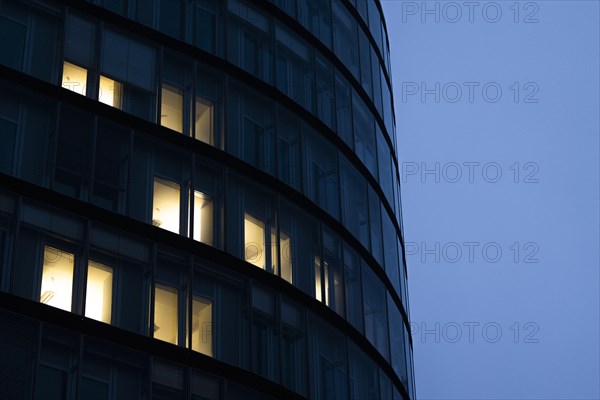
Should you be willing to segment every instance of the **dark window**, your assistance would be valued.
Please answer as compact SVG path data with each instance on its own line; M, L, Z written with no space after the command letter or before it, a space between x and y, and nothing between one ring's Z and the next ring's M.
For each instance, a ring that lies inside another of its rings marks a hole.
M351 324L360 332L364 332L363 321L363 307L361 281L361 260L354 250L345 243L343 249L344 276L346 299L347 320Z
M84 200L88 200L92 152L91 144L94 131L94 117L67 107L62 107L56 146L56 160L54 174L53 189L73 197Z
M348 345L349 363L350 398L355 399L368 400L389 399L389 397L380 396L378 385L378 369L375 363L359 348L350 341Z
M406 386L407 383L406 357L405 346L405 327L404 322L398 309L388 294L388 303L390 330L390 342L391 364L396 374Z
M389 361L388 325L386 305L386 292L383 284L371 270L367 265L363 264L362 272L364 301L365 334L369 340L379 351Z
M128 129L103 121L99 121L96 136L94 167L94 178L92 203L119 213L125 213L126 207L126 200L129 164L130 160L130 134Z
M280 378L279 351L279 322L277 316L277 305L276 301L277 297L268 289L254 283L252 290L252 314L251 319L252 323L251 342L251 369L256 373L274 381L279 382Z
M360 80L359 71L358 49L357 24L355 20L340 0L334 0L332 3L333 29L333 35L334 49L336 54L344 64L357 79Z
M303 128L302 142L303 146L303 160L304 194L323 209L335 218L339 220L340 216L339 204L340 198L339 188L338 169L337 152L334 146L325 139L316 131L304 123Z
M281 381L283 385L305 396L307 391L307 377L306 340L305 317L303 309L284 298L281 304L281 348L282 364Z
M330 62L318 53L315 55L317 81L316 83L317 113L318 117L329 127L334 130L336 125L335 103L334 82L334 75L333 68Z
M278 159L277 157L278 173L278 178L290 185L300 192L302 189L302 165L301 154L300 131L300 120L292 113L278 105L278 114L277 121L278 125L277 132L278 136L277 149Z
M340 180L342 207L342 221L345 226L368 250L370 246L369 239L368 199L367 183L365 177L360 174L356 169L344 156L340 155Z
M311 397L317 399L330 400L328 399L345 400L349 398L347 390L348 385L347 362L345 345L346 345L345 337L341 334L329 324L316 317L310 318L310 346L309 350L311 379L312 384Z

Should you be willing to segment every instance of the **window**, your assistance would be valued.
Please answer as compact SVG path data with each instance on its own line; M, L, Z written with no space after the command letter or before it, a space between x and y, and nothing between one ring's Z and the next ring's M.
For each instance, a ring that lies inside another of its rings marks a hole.
M364 309L365 335L369 340L388 361L389 359L388 326L386 303L386 291L384 285L365 263L363 265L362 271L364 303L363 305Z
M194 191L194 210L193 233L193 238L196 240L212 246L213 244L213 218L214 212L213 201L210 196L198 191Z
M306 396L307 372L305 318L303 308L299 307L287 299L283 298L281 302L281 355L282 363L281 380L283 385L305 396Z
M300 191L302 190L301 184L302 180L300 132L300 119L292 113L278 105L277 132L277 146L278 144L277 155L278 177L289 185Z
M293 280L292 267L293 269L292 260L292 256L293 252L292 247L292 240L290 236L284 232L280 232L280 245L281 257L280 261L281 265L280 272L280 276L284 279L290 283L294 283Z
M154 338L174 344L178 344L178 304L179 298L177 289L169 286L157 284L155 288L154 321Z
M99 93L98 99L100 102L116 108L121 109L122 107L122 103L123 85L119 82L104 76L100 76L100 80Z
M73 287L74 261L74 255L50 246L45 246L44 251L42 278L39 302L71 312Z
M62 87L84 96L86 95L87 83L87 70L83 68L65 61L63 65Z
M112 297L113 269L101 263L90 260L88 264L87 282L86 289L86 295L85 316L93 319L107 323L111 323Z
M333 37L335 53L355 77L359 79L358 51L357 46L358 42L357 31L357 23L341 1L337 0L332 3L333 27Z
M275 381L279 381L280 370L279 363L279 323L276 311L276 301L277 297L267 289L257 284L252 286L252 324L251 359L252 363L251 367L252 371L269 379Z
M213 355L213 305L211 300L200 296L194 296L192 300L192 350L199 352L212 357Z
M214 106L213 102L206 98L200 96L196 96L195 111L195 138L213 146L215 145L214 136Z
M183 94L182 90L167 84L163 84L162 89L161 118L160 123L163 126L181 133L183 132Z
M180 233L180 210L181 194L180 185L174 182L156 177L154 179L154 190L152 220L152 225L159 227L175 233Z
M345 227L362 243L365 248L369 249L368 199L367 184L365 177L357 171L355 167L342 155L340 155L340 180L342 207L342 221Z
M244 260L260 268L265 269L265 226L264 222L248 213L244 213Z

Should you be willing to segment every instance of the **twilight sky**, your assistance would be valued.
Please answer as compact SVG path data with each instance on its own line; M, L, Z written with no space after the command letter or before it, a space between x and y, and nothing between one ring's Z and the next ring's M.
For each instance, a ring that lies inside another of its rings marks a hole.
M389 33L402 181L403 211L408 266L417 394L419 399L600 399L600 383L599 136L600 6L598 1L426 1L382 0Z

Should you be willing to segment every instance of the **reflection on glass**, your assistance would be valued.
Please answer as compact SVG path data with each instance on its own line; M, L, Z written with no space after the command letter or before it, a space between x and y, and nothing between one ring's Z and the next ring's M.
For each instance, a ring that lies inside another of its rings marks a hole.
M210 196L208 196L201 192L195 191L194 194L194 219L193 238L196 240L209 245L213 246L213 202Z
M88 266L88 272L86 290L85 316L93 319L107 323L111 322L112 287L113 275L113 271L111 267L90 260Z
M153 207L152 224L175 233L180 233L180 186L174 182L155 177L154 182Z
M163 126L181 133L183 132L183 94L181 90L170 85L164 84L163 83L162 90L161 118L160 123Z
M212 301L208 299L200 297L194 297L192 307L192 349L196 351L212 357L213 356L212 337Z
M178 299L178 293L176 289L168 286L157 284L155 290L154 332L154 338L174 344L178 344L178 315L177 311Z
M197 96L196 98L195 113L195 138L213 146L214 144L214 106L212 102L204 98Z
M280 231L280 241L281 263L281 271L280 273L282 278L291 283L293 283L292 278L292 242L290 236Z
M75 65L65 61L63 67L62 87L84 96L86 95L87 73L86 69Z
M245 261L246 261L265 270L265 257L263 249L265 241L265 227L264 222L247 213L244 213L244 237Z
M103 103L115 108L122 109L122 99L123 85L119 82L111 79L104 76L100 76L99 96L98 100Z
M49 246L45 246L43 263L42 280L40 295L40 302L71 312L74 262L74 255Z

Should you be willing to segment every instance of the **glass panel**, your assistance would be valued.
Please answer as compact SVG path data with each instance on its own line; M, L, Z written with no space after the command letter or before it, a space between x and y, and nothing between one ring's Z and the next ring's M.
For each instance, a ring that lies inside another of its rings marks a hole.
M214 103L208 99L196 95L195 116L195 138L209 144L214 146Z
M304 313L302 308L298 307L286 299L282 299L281 308L281 331L282 379L282 384L291 389L303 395L306 395L307 374L305 319Z
M84 96L86 95L87 81L87 70L83 68L65 61L63 65L62 87Z
M122 101L123 85L119 82L104 76L100 76L100 80L99 95L98 99L100 102L116 108L121 109L122 107Z
M183 132L183 92L182 90L167 84L163 84L162 89L161 118L160 123L163 126L181 133Z
M201 192L195 191L194 194L194 217L193 238L196 240L212 246L213 244L213 202L211 198Z
M112 299L112 292L113 272L112 268L103 264L90 260L88 266L88 270L86 290L86 301L85 316L97 320L107 323L111 323Z
M96 48L95 46L96 42L95 33L96 29L95 24L70 13L67 17L65 48L65 58L72 60L82 65L89 67L93 65Z
M74 255L70 253L45 245L44 252L42 279L40 294L40 302L55 307L71 312L73 284Z
M390 399L390 397L380 397L378 385L378 370L376 364L359 348L350 341L348 348L349 361L350 398L364 400Z
M281 262L281 267L280 276L287 281L293 284L292 265L292 244L291 237L287 234L283 232L280 232L280 240Z
M209 299L198 296L194 296L192 302L192 350L199 352L212 357L213 355L213 305L211 300Z
M254 285L252 292L252 334L251 347L252 351L251 358L252 362L251 369L258 374L275 381L279 381L279 325L276 315L276 298L269 290L258 285Z
M389 360L388 327L386 300L386 291L384 285L365 263L363 264L362 271L364 302L364 310L365 334L369 340L387 360Z
M180 203L181 199L180 190L180 185L174 182L154 177L154 184L153 208L152 221L152 225L157 226L175 233L180 233Z
M178 292L175 288L164 285L158 285L157 283L155 290L154 330L154 338L174 344L178 344Z
M244 260L260 268L265 269L265 254L264 250L265 244L265 226L264 222L254 217L248 213L244 213Z
M344 243L343 252L344 272L347 312L347 319L355 328L361 332L364 332L363 325L363 318L362 297L360 268L361 262L359 257L353 249Z

